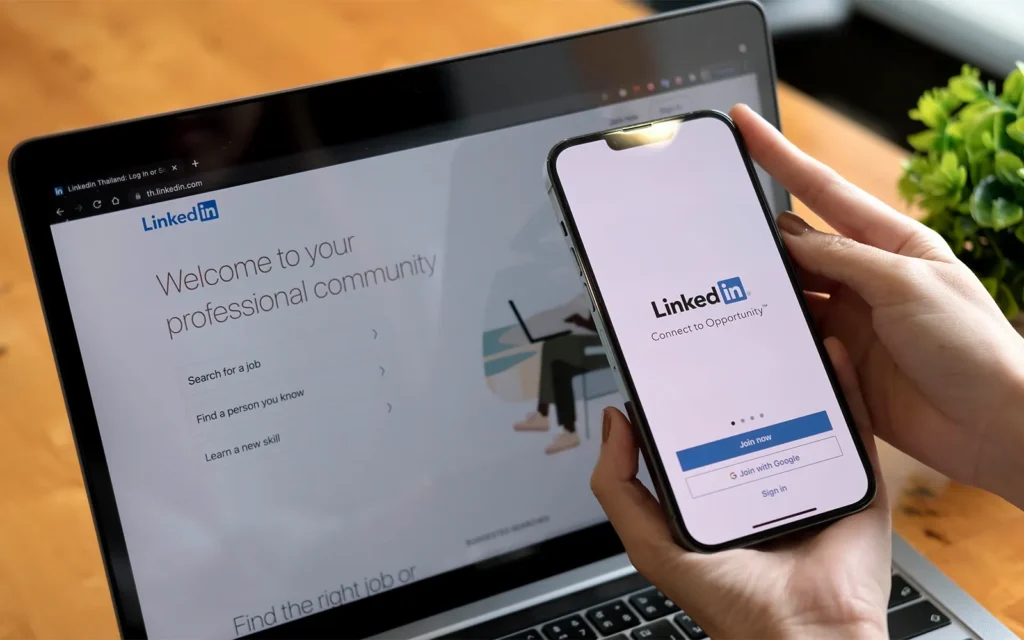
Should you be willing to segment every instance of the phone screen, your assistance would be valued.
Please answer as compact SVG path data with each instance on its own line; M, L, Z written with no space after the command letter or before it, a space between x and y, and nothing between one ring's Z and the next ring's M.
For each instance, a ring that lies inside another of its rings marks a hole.
M681 121L671 140L615 150L603 139L563 148L554 166L577 234L582 259L589 263L594 295L602 301L604 326L618 346L621 371L646 422L687 533L702 546L722 545L866 502L871 490L866 460L842 409L769 222L732 129L718 116Z

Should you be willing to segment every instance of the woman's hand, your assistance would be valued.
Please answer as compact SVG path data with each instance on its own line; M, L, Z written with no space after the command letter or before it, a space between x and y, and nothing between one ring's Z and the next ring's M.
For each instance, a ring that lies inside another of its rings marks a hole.
M600 457L591 480L592 489L619 535L634 566L685 611L714 638L814 638L833 637L886 638L886 609L890 587L891 547L889 510L884 482L876 471L877 497L870 507L820 530L802 533L759 549L738 549L707 555L686 551L675 544L661 507L638 478L638 446L631 426L618 410L611 408L605 410ZM833 337L825 343L874 468L879 468L870 422L851 361L841 343Z
M803 285L823 336L836 336L848 350L856 370L875 432L890 444L956 480L990 490L1024 508L1024 419L1024 341L1006 320L986 290L937 233L856 188L827 167L804 154L749 108L739 105L731 113L754 160L788 190L844 236L816 232L794 214L783 213L777 221L790 254L802 271Z

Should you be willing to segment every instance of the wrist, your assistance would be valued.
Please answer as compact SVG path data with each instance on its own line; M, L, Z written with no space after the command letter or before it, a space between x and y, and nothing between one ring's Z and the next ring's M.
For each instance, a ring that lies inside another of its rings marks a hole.
M875 619L862 619L852 622L821 624L814 624L784 629L778 636L789 639L808 640L823 638L831 638L855 640L872 640L888 638L886 616Z
M772 635L779 638L807 640L823 638L832 638L864 640L888 639L887 603L887 589L890 578L886 561L886 573L875 589L854 588L847 591L843 598L827 603L820 602L815 604L797 599L793 602L795 607L778 619L782 622Z

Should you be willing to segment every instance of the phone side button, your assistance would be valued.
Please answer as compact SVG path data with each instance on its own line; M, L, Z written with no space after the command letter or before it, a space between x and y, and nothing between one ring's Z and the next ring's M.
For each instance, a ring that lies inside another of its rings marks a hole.
M579 274L582 278L583 274L583 271L581 263L574 249L575 248L570 247L570 251L576 264L579 271Z
M587 283L584 282L584 287L590 299L592 307L592 312L596 314L597 312L595 299L592 292L589 287Z

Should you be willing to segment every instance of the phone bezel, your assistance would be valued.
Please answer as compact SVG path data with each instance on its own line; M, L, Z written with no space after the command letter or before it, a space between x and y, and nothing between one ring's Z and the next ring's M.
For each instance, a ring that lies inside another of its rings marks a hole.
M565 226L568 240L578 260L583 280L603 330L605 342L627 396L632 420L640 437L640 445L660 502L668 514L673 533L678 543L694 551L708 553L733 548L752 546L796 531L809 528L853 514L865 508L873 501L877 489L873 467L857 429L820 335L815 326L796 274L785 247L740 131L726 114L712 110L703 110L567 139L556 144L549 153L546 165L547 175L558 215ZM779 254L781 258L844 418L850 431L867 480L865 496L851 504L721 543L705 544L695 539L687 529L635 387L586 251L557 173L557 161L562 152L571 147L602 141L613 135L667 122L684 123L703 118L714 118L724 123L733 135Z

